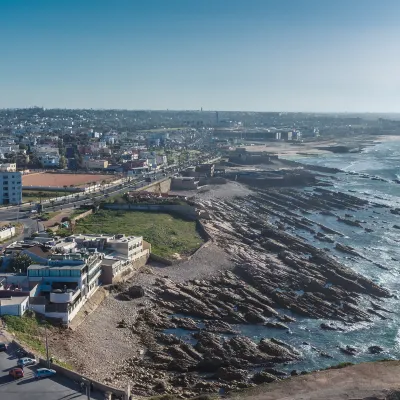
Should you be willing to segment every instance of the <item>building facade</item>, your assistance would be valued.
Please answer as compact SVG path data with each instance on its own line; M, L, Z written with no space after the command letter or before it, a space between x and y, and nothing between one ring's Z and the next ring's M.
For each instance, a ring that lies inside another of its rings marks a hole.
M0 172L0 204L22 204L22 174L19 172Z

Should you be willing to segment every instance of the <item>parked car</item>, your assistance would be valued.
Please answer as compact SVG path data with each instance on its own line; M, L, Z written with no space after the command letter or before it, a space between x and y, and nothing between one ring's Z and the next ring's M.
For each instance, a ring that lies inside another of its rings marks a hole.
M48 377L54 376L56 373L56 371L52 369L44 368L39 368L35 373L35 378L36 380Z
M17 364L19 367L23 367L31 365L35 365L36 363L36 359L32 358L25 357L23 358L18 359Z
M13 379L18 379L24 377L24 371L20 368L12 368L9 372L9 376L13 377Z
M7 345L4 343L0 343L0 351L2 352L7 350Z

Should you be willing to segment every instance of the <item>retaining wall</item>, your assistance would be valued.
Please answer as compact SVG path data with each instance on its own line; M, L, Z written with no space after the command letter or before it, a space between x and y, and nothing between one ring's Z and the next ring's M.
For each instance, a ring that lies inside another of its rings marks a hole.
M158 181L142 187L143 188L138 188L137 191L157 192L161 189L161 193L168 193L171 189L171 178L165 178L164 180Z
M91 209L83 213L78 215L70 220L73 222L75 222L86 217L87 216L92 214L93 212L93 210Z

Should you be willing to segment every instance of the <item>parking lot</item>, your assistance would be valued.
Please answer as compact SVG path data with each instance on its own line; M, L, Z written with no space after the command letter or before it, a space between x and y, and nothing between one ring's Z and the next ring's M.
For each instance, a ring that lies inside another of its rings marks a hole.
M6 352L0 352L0 399L9 400L86 400L88 395L80 393L80 388L78 383L67 379L59 375L49 378L39 380L35 380L34 373L38 366L24 367L24 377L16 380L9 376L9 372L12 368L16 367L18 358L15 354L15 349L10 345ZM92 399L104 399L104 394L94 392L91 396ZM0 334L0 342L4 339Z

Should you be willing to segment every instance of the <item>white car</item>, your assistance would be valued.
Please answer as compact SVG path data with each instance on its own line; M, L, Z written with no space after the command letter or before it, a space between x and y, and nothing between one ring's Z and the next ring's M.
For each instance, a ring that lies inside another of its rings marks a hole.
M36 359L25 357L23 358L18 359L17 364L18 367L23 367L31 365L35 365L37 363Z

